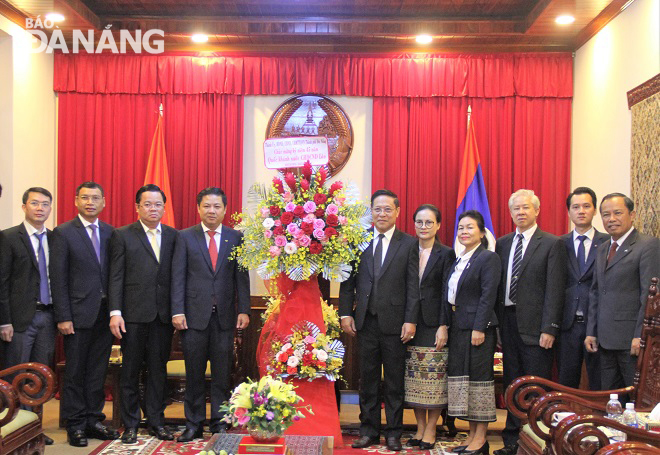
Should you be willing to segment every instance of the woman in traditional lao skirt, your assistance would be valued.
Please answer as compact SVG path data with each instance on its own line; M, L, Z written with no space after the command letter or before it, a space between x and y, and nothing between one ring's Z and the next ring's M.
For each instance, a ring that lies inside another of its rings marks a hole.
M434 205L424 204L417 208L413 216L417 236L419 240L419 256L412 254L411 260L419 261L419 271L420 309L415 336L408 346L406 356L405 393L405 403L413 408L417 423L417 433L407 441L407 446L418 446L424 450L434 448L436 438L436 424L441 413L447 406L447 378L446 374L447 358L447 325L440 326L443 303L444 280L455 258L454 251L436 240L436 234L441 224L441 213Z
M493 363L496 341L495 327L498 322L494 311L501 274L500 260L496 254L488 250L483 216L477 211L469 210L459 215L457 230L458 241L466 248L452 267L447 283L446 304L450 318L448 382L449 404L449 414L469 422L470 432L465 444L452 450L464 454L489 454L489 445L486 439L488 422L496 421Z

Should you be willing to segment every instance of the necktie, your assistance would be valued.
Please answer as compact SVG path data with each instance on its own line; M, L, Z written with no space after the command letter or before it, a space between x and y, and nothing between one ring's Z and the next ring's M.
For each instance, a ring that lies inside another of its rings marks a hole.
M157 230L155 229L149 229L148 231L150 239L150 244L159 263L160 260L160 248L158 244L157 237Z
M39 242L38 251L38 263L40 278L40 299L41 303L46 305L50 304L50 293L49 284L48 271L45 252L43 244L43 237L46 233L45 231L40 234L36 233L34 234L37 238Z
M378 278L382 264L382 241L385 235L381 233L378 236L377 244L376 245L374 255L374 265L373 269L374 273L374 278Z
M509 299L512 303L517 304L517 293L518 273L520 269L522 258L523 235L518 233L516 247L514 252L514 256L512 265L510 286L509 293Z
M213 270L215 272L218 255L218 251L214 236L215 236L216 231L209 230L207 232L210 238L209 245L209 253Z
M577 252L577 261L579 266L580 274L584 274L586 267L585 249L584 242L587 237L584 235L580 235L576 238L580 241Z
M94 224L90 224L89 226L92 231L91 239L97 258L100 264L100 244L97 235L97 226Z
M615 255L618 247L618 245L616 241L612 241L611 247L607 258L607 265L609 265L609 264Z

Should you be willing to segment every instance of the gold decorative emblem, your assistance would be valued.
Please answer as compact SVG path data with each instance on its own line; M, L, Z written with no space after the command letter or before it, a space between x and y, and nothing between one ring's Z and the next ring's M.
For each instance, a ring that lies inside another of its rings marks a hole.
M266 133L266 139L281 137L323 136L327 137L329 157L328 167L331 176L338 174L348 161L353 148L353 133L350 120L342 108L335 102L328 97L315 95L298 95L288 99L277 108L269 121Z

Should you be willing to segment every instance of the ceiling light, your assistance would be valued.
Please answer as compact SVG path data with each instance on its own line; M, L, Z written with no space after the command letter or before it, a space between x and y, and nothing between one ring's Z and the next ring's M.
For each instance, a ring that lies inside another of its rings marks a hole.
M432 37L429 35L419 35L415 37L417 43L422 44L428 44L432 42Z
M202 34L193 34L191 38L193 42L198 43L203 43L208 41L208 35Z
M572 24L575 20L574 16L570 15L561 15L556 17L555 22L560 25L567 25Z
M45 16L45 18L48 20L55 22L59 22L64 21L65 17L61 14L57 13L50 13Z

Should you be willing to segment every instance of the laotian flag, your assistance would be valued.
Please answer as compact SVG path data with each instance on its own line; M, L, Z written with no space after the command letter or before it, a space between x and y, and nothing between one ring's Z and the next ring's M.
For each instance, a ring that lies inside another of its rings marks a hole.
M457 236L458 216L466 210L478 210L483 216L487 233L488 245L488 250L495 251L495 236L482 171L474 128L470 113L468 113L468 119L467 134L460 176L456 215L454 248L457 255L461 253L464 248L458 241Z

